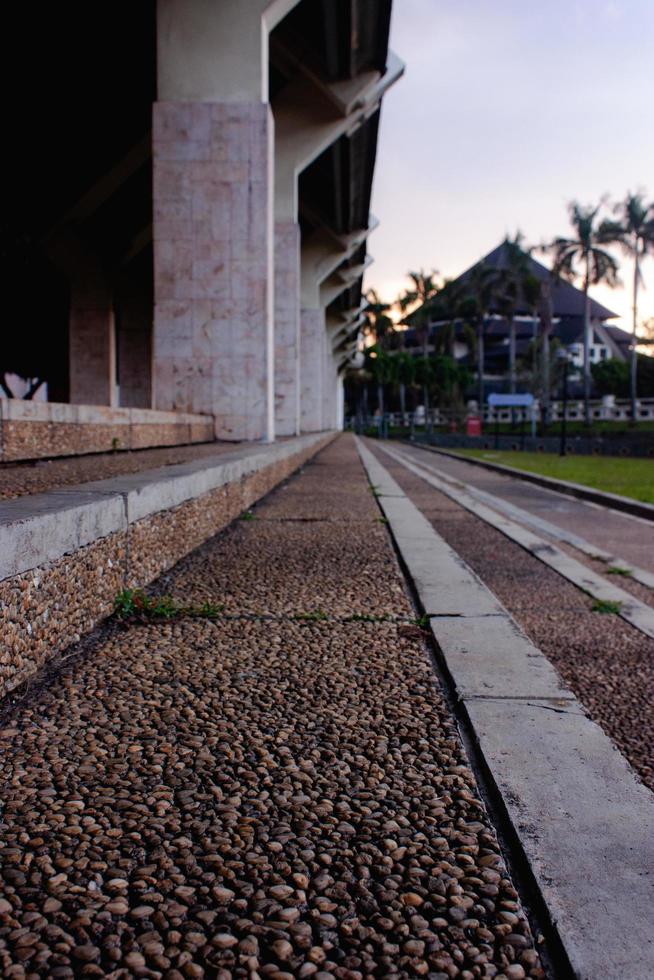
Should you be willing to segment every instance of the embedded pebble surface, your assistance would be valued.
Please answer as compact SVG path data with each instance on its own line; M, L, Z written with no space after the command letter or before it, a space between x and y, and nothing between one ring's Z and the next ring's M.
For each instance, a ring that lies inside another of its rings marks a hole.
M524 909L508 871L449 708L442 695L420 627L406 620L406 600L398 603L398 619L296 621L283 603L267 618L182 619L167 623L112 625L85 654L73 658L1 719L0 972L3 977L236 977L307 978L414 977L517 980L544 976ZM287 522L302 517L307 485L326 495L323 519L338 522L341 503L351 497L357 506L341 516L353 541L363 541L379 515L349 437L342 437L263 503L245 529L255 542L266 515L275 517L282 563ZM306 561L305 580L320 590L320 539ZM386 564L392 552L387 539L379 544Z

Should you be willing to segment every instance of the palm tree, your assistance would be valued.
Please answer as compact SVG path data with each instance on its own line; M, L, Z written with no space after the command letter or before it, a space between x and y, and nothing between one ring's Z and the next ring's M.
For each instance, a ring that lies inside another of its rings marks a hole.
M415 382L416 366L416 358L406 350L400 349L394 356L397 382L399 387L400 408L403 420L406 412L406 389L413 386Z
M419 338L423 349L423 361L428 358L429 327L431 316L431 302L439 292L439 287L436 281L437 272L433 269L427 274L422 268L419 272L412 271L407 274L413 285L403 293L398 300L400 308L403 312L410 310L410 323L414 327ZM426 418L429 419L429 384L423 383L423 389ZM404 322L409 322L406 316Z
M499 299L499 312L503 314L508 321L509 327L509 389L512 394L516 391L516 340L515 313L521 298L524 298L524 283L530 275L528 260L528 254L523 247L523 234L518 230L514 239L506 238L503 244L506 264L502 270L498 284L500 294Z
M375 289L369 288L366 293L367 306L365 310L366 324L363 332L373 339L375 343L384 346L394 331L394 324L392 319L387 315L392 305L382 301Z
M603 246L612 240L604 225L598 225L598 216L603 202L596 206L584 207L574 200L567 206L573 231L573 238L557 237L547 248L553 255L554 272L571 280L581 277L583 282L584 304L583 367L585 425L591 426L590 403L590 390L591 382L590 363L591 303L589 293L589 286L604 283L614 287L619 283L617 262Z
M654 205L645 203L642 193L633 194L629 193L625 199L616 205L615 210L619 221L604 221L601 227L608 240L615 241L633 261L633 310L632 343L630 359L630 380L631 424L635 426L637 415L637 359L638 291L642 278L640 266L643 258L650 252L654 251Z
M455 344L459 329L466 335L470 328L462 319L468 297L466 285L462 280L445 280L442 285L436 297L430 303L430 322L437 325L436 331L432 333L432 346L435 353L454 357ZM468 346L474 346L474 336Z
M477 326L477 363L478 385L478 410L481 417L483 411L484 395L484 385L483 381L485 361L484 350L484 325L490 309L496 297L500 278L498 270L482 261L473 267L467 278L468 298L474 320Z
M387 351L382 348L380 344L375 344L367 349L366 353L370 370L377 387L377 404L380 416L383 416L385 411L385 386L391 382L393 378L393 358Z

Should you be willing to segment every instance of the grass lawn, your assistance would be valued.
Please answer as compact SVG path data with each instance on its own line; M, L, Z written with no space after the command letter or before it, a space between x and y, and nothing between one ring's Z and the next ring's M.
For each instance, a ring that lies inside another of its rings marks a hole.
M560 479L582 484L649 503L654 503L654 460L605 456L569 456L561 457L551 454L514 451L500 451L469 449L456 449L456 455L473 457Z

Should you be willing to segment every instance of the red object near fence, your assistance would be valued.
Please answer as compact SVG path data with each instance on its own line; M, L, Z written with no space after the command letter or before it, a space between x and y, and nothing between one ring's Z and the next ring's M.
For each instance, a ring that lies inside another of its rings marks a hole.
M472 416L467 418L466 423L466 436L481 436L482 432L481 421L480 417Z

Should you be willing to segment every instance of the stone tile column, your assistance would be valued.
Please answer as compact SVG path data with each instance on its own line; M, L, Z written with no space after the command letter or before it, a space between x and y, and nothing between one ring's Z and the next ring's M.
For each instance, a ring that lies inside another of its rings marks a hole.
M114 315L111 292L106 287L90 276L72 285L69 327L69 401L73 404L117 406L116 370L116 344Z
M273 392L273 323L272 116L267 103L235 103L173 101L155 103L153 123L155 311L153 358L155 408L214 414L216 437L230 440L274 439Z
M300 428L300 228L298 223L277 221L275 225L275 255L274 259L275 275L274 289L275 333L275 429L277 435L286 436L299 434Z
M152 296L150 288L145 288L139 276L125 276L116 286L117 353L120 407L152 408Z
M120 330L118 341L118 351L120 386L120 407L152 408L151 381L151 330L149 324L139 329L132 326Z
M322 309L302 308L300 316L300 366L301 432L315 432L323 430L323 388L326 332L325 325L325 315Z

